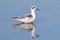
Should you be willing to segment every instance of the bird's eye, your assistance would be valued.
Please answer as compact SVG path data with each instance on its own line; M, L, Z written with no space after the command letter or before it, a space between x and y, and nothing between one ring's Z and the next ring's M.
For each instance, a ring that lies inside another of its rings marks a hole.
M32 7L33 10L35 7Z

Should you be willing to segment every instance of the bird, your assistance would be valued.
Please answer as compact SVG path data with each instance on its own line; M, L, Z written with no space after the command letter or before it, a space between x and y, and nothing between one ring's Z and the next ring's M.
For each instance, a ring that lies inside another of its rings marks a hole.
M30 14L27 14L26 16L14 17L13 16L13 20L15 20L25 23L30 23L34 21L36 17L35 16L35 10L41 10L39 9L35 6L33 6L32 5Z

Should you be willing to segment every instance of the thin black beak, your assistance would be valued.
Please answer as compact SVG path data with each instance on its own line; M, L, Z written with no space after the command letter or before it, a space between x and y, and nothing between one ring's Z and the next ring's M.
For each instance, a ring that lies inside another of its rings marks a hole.
M41 10L37 8L36 10Z

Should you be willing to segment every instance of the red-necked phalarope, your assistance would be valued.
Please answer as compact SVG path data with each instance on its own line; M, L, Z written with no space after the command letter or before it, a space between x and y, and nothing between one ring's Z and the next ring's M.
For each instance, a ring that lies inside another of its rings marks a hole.
M40 10L38 9L34 6L32 6L31 9L31 14L25 15L27 16L17 17L13 17L14 20L16 20L26 23L30 23L35 20L35 10Z

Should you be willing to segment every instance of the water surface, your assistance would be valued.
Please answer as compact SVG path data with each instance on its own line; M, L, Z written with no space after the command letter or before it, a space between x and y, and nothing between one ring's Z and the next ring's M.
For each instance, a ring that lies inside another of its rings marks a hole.
M18 28L13 28L13 25L18 24L19 24L21 23L17 21L13 21L12 18L12 17L25 15L26 14L30 13L30 7L33 5L38 6L36 7L40 9L40 11L36 11L36 20L32 23L34 23L36 27L35 34L40 36L33 40L60 40L60 0L0 0L0 40L32 40L31 35L31 33L22 29Z

